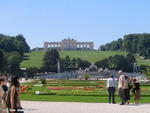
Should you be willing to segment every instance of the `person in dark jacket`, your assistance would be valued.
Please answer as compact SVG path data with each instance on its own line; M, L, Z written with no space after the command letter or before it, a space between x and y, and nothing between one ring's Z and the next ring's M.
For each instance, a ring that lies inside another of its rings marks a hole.
M127 76L125 76L126 83L125 96L125 100L126 104L129 104L130 98L130 92L132 88L132 84L133 86L131 77Z

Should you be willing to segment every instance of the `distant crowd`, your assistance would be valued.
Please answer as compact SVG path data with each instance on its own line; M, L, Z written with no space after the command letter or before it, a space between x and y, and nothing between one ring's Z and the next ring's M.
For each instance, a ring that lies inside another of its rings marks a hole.
M12 78L8 78L7 75L1 75L0 78L0 113L23 113L21 112L16 111L19 109L22 109L20 101L20 85L19 78L16 76L10 77Z
M117 73L119 74L118 83L118 91L120 98L121 102L120 105L122 105L129 104L131 96L130 97L130 92L132 92L134 96L134 103L137 104L139 103L140 95L140 80L139 82L138 78L134 77L132 77L125 75L121 70ZM109 103L115 104L116 103L115 98L115 92L117 88L116 89L117 85L116 84L117 82L112 74L111 76L110 74L110 78L108 78L106 85L106 86L108 89L108 99Z

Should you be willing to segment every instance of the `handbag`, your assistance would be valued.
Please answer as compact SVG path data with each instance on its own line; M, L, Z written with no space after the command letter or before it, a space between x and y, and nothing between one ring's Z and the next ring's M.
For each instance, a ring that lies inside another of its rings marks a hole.
M1 96L0 98L0 106L2 109L6 109L7 107L7 105L5 101Z

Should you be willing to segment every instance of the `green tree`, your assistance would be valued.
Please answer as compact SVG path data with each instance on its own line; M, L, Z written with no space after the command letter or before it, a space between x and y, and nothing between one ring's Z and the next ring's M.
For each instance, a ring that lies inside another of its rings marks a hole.
M107 68L109 67L108 61L107 57L106 59L104 59L100 61L95 62L95 65L99 68L104 68L102 69Z
M150 67L146 69L148 70L145 72L145 75L149 77L150 79Z
M77 58L77 68L85 69L86 68L90 66L91 64L89 61L83 60L79 58Z
M26 71L27 76L29 77L33 77L38 71L38 69L36 68L34 68L30 67L32 68L27 68Z
M6 63L4 67L5 72L12 74L19 74L19 71L20 63L22 60L22 59L21 55L17 52L10 52L12 53L7 53L6 56Z
M75 59L74 56L71 62L72 69L73 67L75 70L77 63L76 57Z
M65 66L66 68L70 68L71 66L71 60L69 56L67 55L65 59Z
M84 80L88 80L90 76L89 74L85 74L83 75L82 76L86 79Z
M0 71L2 68L4 58L4 54L2 50L0 50Z
M133 54L129 53L126 55L127 62L131 64L135 63L136 61L135 56Z
M30 50L30 48L26 42L25 37L24 39L23 35L17 35L16 37L14 36L9 36L1 34L0 35L0 49L2 49L6 52L10 52L15 51L19 52L22 56L23 54L23 53L31 51Z
M0 44L0 48L7 52L17 51L15 44L13 42L14 37L10 37L12 38L5 36L3 37L1 37Z
M29 52L30 48L26 42L26 41L23 35L19 34L20 35L17 35L14 41L15 46L16 44L17 51L21 53L21 54Z
M121 70L126 71L127 62L126 58L122 55L115 55L114 57L110 57L109 60L109 68L112 69Z
M145 33L141 34L132 34L124 35L123 39L119 39L116 41L112 41L111 43L107 43L104 45L100 46L100 50L103 51L114 51L119 50L126 51L126 52L139 54L139 56L144 56L146 58L150 58L150 54L149 50L150 46L150 33Z
M60 57L58 51L55 49L51 49L47 51L44 57L43 62L44 62L43 66L47 71L56 72L57 72L57 60L61 58Z
M69 71L71 67L71 60L69 56L67 55L65 58L60 60L61 67L62 71Z

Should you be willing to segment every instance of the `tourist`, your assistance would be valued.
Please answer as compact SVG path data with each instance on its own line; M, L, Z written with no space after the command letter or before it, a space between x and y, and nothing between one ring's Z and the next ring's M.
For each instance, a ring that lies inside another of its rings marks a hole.
M7 113L7 106L5 100L5 95L6 97L5 92L6 91L4 91L2 86L3 86L5 79L2 77L0 77L0 113Z
M18 109L22 109L20 101L20 90L19 89L20 85L19 78L15 76L16 77L12 77L10 87L8 93L8 97L7 95L8 99L7 98L8 102L7 105L8 103L8 108L10 109L11 113L13 113L17 112ZM15 112L12 112L12 110L15 110Z
M138 104L139 103L140 95L140 82L136 79L138 78L134 78L133 81L133 89L132 90L134 97L135 104Z
M110 78L108 78L106 85L106 86L108 89L108 97L109 103L111 103L115 104L115 93L116 85L116 81L113 75L111 75Z
M8 90L7 81L8 83L7 76L6 75L3 76L4 82L2 86L2 87L4 91L6 95Z
M126 104L129 104L130 98L130 91L132 88L132 81L131 77L125 76L125 83L126 83L125 87L126 85L125 90L125 100Z
M119 96L120 96L121 101L120 105L124 105L126 103L125 94L126 85L125 76L121 70L117 73L120 75L118 83Z

